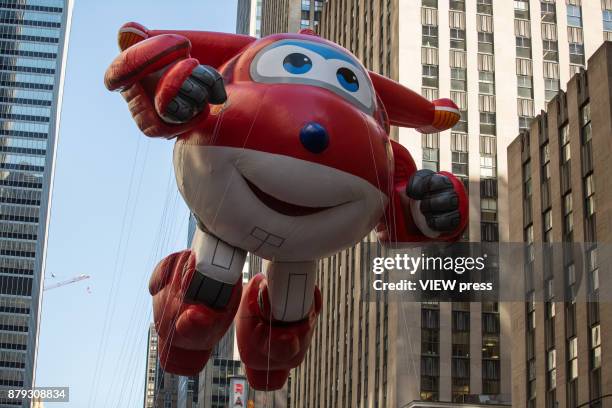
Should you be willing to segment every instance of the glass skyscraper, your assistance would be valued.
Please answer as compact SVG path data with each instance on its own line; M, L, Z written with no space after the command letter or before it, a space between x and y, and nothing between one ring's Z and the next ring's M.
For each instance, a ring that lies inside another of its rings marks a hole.
M0 0L0 388L30 388L34 382L36 363L38 328L44 276L47 234L62 93L72 5L72 0ZM29 406L29 402L0 400L0 407Z

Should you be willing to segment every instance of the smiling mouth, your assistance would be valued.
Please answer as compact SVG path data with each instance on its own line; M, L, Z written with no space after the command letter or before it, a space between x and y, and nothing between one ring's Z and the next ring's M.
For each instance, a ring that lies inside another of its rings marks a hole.
M247 179L243 177L250 189L264 205L281 214L294 217L301 216L305 216L321 212L333 208L338 207L339 205L323 207L310 207L297 205L285 202L274 197L264 192L253 183Z

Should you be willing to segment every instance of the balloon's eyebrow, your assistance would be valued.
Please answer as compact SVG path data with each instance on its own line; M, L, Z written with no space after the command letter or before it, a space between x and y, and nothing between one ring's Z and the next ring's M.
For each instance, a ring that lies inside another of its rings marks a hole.
M322 57L327 60L341 60L349 63L354 66L358 67L358 65L352 58L341 51L325 45L307 41L295 41L290 40L279 42L277 46L291 45L300 47L309 50L318 54Z

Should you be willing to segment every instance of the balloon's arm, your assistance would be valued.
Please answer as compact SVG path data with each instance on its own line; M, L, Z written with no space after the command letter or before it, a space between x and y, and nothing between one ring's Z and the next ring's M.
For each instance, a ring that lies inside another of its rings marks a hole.
M467 223L467 197L463 186L459 180L451 174L446 172L439 173L449 178L453 184L454 188L458 195L461 217L459 226L451 231L432 235L427 231L420 229L415 221L411 207L414 202L407 194L407 187L413 174L417 172L416 164L407 149L399 143L391 140L395 166L394 173L394 184L389 203L385 212L376 229L378 237L384 245L397 245L437 241L454 241L458 239L465 228Z
M461 115L458 107L449 99L439 99L430 101L408 88L393 80L373 72L369 73L375 89L387 112L390 124L394 126L414 128L423 133L435 133L452 128L460 119Z
M137 125L147 136L172 138L196 127L199 122L207 118L209 111L208 103L221 104L225 102L226 96L223 81L216 69L234 56L244 47L254 40L250 37L218 33L178 31L161 31L149 30L136 23L127 23L119 29L118 41L121 53L106 71L105 84L109 90L121 92Z
M188 39L191 46L191 56L196 59L202 64L211 66L217 69L235 56L243 49L256 40L255 38L244 35L202 31L170 30L151 30L138 23L132 22L128 22L119 29L118 38L118 44L121 52L132 46L146 39L162 35L175 35Z

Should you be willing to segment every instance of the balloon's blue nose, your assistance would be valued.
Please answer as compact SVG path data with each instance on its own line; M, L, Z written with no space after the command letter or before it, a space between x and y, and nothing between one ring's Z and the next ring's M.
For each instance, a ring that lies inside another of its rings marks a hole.
M326 150L329 144L329 137L327 131L323 126L319 124L314 122L310 122L303 127L300 132L300 140L303 146L309 151L313 153L321 153Z

